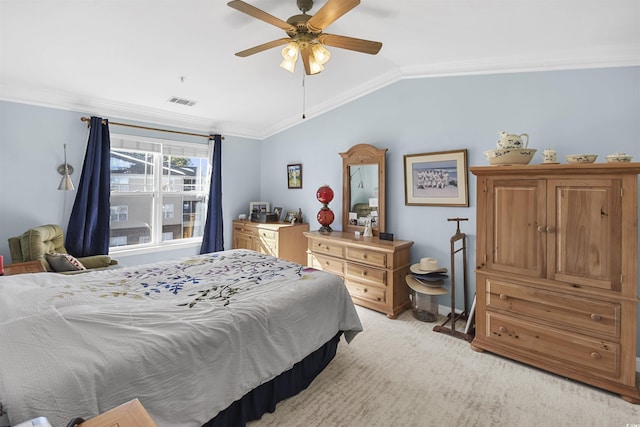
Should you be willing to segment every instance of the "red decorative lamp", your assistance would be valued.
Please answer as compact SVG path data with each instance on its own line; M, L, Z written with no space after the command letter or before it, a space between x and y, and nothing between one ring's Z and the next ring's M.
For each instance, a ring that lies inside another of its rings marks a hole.
M323 204L322 208L320 210L317 215L317 220L322 226L318 231L325 231L329 232L333 231L330 225L334 220L334 214L328 206L329 203L333 200L334 194L333 190L327 185L324 185L317 190L316 196L318 201Z

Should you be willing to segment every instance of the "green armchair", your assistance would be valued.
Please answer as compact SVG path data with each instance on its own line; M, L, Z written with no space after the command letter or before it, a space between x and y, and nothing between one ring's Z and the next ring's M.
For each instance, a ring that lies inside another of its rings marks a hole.
M60 226L53 224L34 227L19 236L13 237L8 239L12 263L40 260L48 271L62 271L59 269L54 269L49 261L51 258L46 254L66 254L68 253L64 246L64 237L63 232ZM106 268L117 264L117 260L112 259L109 255L94 255L96 256L80 257L76 259L88 270L99 268Z

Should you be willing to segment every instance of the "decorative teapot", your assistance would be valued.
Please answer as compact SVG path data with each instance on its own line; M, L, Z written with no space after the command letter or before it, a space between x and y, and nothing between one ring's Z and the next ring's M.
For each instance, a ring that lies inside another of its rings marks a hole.
M518 149L527 148L529 139L528 134L519 134L521 135L514 134L510 134L504 130L499 133L500 138L497 144L497 149ZM523 136L525 139L524 144L522 138Z

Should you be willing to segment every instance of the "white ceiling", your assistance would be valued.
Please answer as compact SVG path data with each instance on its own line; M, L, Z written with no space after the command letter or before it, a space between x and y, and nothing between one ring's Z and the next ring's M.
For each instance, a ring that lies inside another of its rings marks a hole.
M294 74L280 69L280 47L245 58L236 57L233 53L285 36L284 31L228 7L225 0L0 0L1 50L0 99L41 105L61 107L114 119L128 119L261 139L301 122L303 107L303 66L299 63ZM325 32L383 42L381 53L374 56L330 47L332 57L321 74L306 77L306 116L312 117L403 78L518 71L640 65L640 0L362 0L361 4L326 28ZM251 4L283 20L298 13L295 0L245 0ZM172 104L167 101L172 95L198 101L193 107ZM309 14L318 10L326 1L318 0Z

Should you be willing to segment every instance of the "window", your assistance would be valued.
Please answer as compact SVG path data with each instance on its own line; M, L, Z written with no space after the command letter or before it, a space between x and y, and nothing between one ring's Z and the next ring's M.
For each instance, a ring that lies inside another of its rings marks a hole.
M203 234L208 201L209 153L209 144L190 144L182 142L111 134L111 156L110 160L111 184L110 247L151 246L192 239L200 240Z
M128 206L111 206L110 209L110 221L111 223L116 222L126 222L128 219Z

